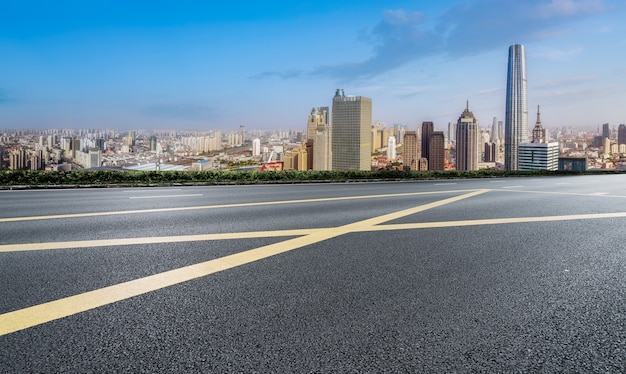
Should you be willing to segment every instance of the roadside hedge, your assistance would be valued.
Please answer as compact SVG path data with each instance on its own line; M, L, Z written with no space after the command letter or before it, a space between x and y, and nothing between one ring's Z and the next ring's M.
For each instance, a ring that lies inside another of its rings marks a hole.
M160 185L183 184L242 184L265 183L293 183L298 182L392 180L412 180L435 179L505 177L556 175L563 175L599 173L621 173L617 171L558 172L538 171L496 171L492 169L483 169L475 171L412 171L390 170L366 171L301 171L297 170L277 171L240 170L182 171L147 171L101 170L47 171L5 170L0 172L0 186L97 186L124 185Z

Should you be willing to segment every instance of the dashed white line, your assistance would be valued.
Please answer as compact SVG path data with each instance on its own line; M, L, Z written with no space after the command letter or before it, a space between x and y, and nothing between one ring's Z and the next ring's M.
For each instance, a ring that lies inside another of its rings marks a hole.
M203 194L187 194L185 195L171 195L151 196L139 196L129 197L129 199L144 199L163 198L169 198L188 197L199 196L203 196Z
M521 186L522 185L518 186L510 186L500 187L503 189L518 188L522 188L525 186Z
M127 193L139 193L150 192L154 192L158 190L152 189L137 189L135 190L125 190L122 192ZM168 189L168 191L179 191L182 189Z

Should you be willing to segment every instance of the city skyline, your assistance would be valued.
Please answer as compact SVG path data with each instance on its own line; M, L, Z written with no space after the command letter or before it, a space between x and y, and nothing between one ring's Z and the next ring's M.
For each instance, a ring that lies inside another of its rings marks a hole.
M537 0L520 2L506 1L456 1L421 2L404 0L385 2L333 3L326 0L308 4L272 1L242 7L238 4L157 3L139 1L128 4L116 1L99 4L65 0L56 2L13 3L5 5L0 18L0 47L4 53L0 65L0 128L121 128L234 130L243 125L247 128L305 128L310 107L330 106L329 93L338 87L373 99L372 121L403 123L414 129L425 120L434 122L435 129L442 130L459 115L456 103L470 100L479 122L490 123L491 117L505 118L506 48L513 44L525 44L529 68L528 85L529 106L542 105L544 121L548 126L594 127L606 122L615 127L626 120L620 104L626 99L626 70L621 65L626 32L621 20L626 13L626 5L614 0Z

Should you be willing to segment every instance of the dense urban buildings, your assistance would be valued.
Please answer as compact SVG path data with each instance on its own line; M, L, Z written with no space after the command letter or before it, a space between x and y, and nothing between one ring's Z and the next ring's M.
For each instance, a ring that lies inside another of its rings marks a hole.
M359 96L346 96L343 89L337 89L334 98L333 96L331 129L332 135L332 170L371 170L371 136L372 114L372 102L371 98Z
M519 44L514 44L509 49L506 95L505 122L504 120L505 132L505 143L504 166L505 170L517 170L518 166L518 146L520 143L527 142L528 120L527 77L525 47Z

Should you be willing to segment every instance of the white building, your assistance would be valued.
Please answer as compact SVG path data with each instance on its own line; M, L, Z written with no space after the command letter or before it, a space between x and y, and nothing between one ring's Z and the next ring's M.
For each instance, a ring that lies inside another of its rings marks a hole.
M253 157L259 157L261 154L261 142L259 138L255 138L252 143L252 153Z
M396 140L395 136L389 136L388 141L387 154L387 158L391 160L395 160L397 156L396 151Z

